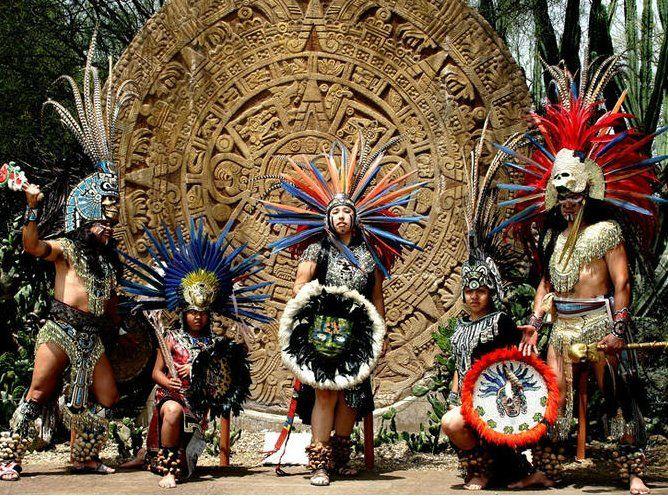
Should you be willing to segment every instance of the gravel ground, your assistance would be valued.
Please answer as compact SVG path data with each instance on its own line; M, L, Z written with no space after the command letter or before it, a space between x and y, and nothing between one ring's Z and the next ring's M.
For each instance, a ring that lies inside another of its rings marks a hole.
M375 449L376 470L382 472L399 470L418 471L456 471L458 466L456 456L450 452L438 454L412 453L404 441L393 444L384 444ZM231 448L231 461L233 466L249 468L262 466L263 457L262 451L264 432L242 432L241 436ZM649 461L648 474L651 479L665 480L668 473L668 439L658 436L652 436L647 452ZM566 477L576 479L583 477L607 478L614 477L614 468L608 463L589 459L584 462L575 462L565 465ZM69 455L69 445L64 443L56 446L55 450L29 453L25 458L24 464L43 464L66 465ZM102 460L114 467L125 460L120 460L114 442L109 442L102 453ZM205 452L200 459L199 466L218 466L218 456L209 454ZM353 465L361 468L363 464L362 454L356 454L353 459Z

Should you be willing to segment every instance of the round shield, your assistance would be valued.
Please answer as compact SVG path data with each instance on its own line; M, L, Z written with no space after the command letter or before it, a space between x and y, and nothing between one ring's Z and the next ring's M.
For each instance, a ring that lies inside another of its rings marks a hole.
M123 317L122 329L125 333L111 343L105 343L105 352L112 366L115 380L120 384L127 383L143 375L148 368L152 368L155 358L156 340L152 326L142 312L130 312Z
M296 296L288 302L280 321L279 338L284 363L301 382L319 389L344 390L357 385L369 377L380 355L386 329L384 322L374 305L358 292L344 287L323 286L317 280L304 285Z
M157 342L153 329L150 323L142 312L123 314L122 329L126 332L116 339L105 342L105 352L112 366L120 397L119 401L114 405L114 417L119 418L137 416L145 406L146 399L154 385L151 375L156 356Z
M556 421L559 396L556 376L544 362L535 356L525 357L516 347L492 351L480 358L467 373L462 388L462 413L466 422L476 430L482 438L493 444L520 447L536 442L547 433L547 427Z
M209 409L212 416L227 416L231 412L238 416L245 401L250 395L251 376L250 371L250 365L245 347L227 338L217 337L208 346L198 353L192 364L191 375L191 383L188 393L188 400L194 409L202 411Z

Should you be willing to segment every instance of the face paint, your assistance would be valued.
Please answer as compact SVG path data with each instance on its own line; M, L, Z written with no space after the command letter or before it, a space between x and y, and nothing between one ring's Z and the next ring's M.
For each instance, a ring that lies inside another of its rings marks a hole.
M102 199L102 210L104 218L107 221L112 225L117 225L119 218L119 203L117 197L107 196Z
M568 222L572 222L575 218L580 210L585 199L585 196L581 194L574 194L566 191L558 195L559 208L563 216Z
M327 316L317 316L309 334L309 341L314 348L322 355L329 358L337 357L346 347L349 341L352 330L352 322L346 319Z

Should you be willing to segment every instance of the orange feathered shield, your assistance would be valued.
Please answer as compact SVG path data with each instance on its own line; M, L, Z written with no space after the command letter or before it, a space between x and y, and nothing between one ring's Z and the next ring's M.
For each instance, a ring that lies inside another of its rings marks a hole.
M523 447L537 442L546 434L548 426L554 423L557 417L559 394L556 376L546 363L535 356L526 357L515 347L493 351L480 358L466 374L461 393L462 403L462 413L467 424L476 430L481 437L490 443L515 447Z

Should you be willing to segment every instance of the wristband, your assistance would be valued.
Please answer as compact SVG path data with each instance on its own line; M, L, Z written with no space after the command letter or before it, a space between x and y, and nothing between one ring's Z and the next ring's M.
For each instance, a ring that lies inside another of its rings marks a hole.
M532 314L529 320L529 321L528 325L533 326L537 332L540 331L543 325L543 317L538 317L537 315L533 314Z
M627 306L617 311L613 315L613 324L611 332L619 339L625 340L628 333L628 329L630 321L630 312Z
M626 340L626 337L628 329L628 322L620 320L615 322L614 323L611 331L613 335L619 339Z
M23 218L23 224L25 225L31 222L36 222L39 220L39 216L40 212L38 207L31 207L29 204L26 208Z
M613 313L613 319L615 322L620 321L629 321L631 317L630 314L628 307L623 307L623 308Z

